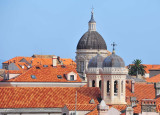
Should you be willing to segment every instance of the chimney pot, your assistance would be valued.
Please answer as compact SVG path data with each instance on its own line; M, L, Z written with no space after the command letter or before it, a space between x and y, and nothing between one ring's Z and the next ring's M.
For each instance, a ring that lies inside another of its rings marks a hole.
M56 67L57 65L57 56L53 56L52 61L53 67Z
M133 79L131 82L131 92L134 93L135 85L135 81Z

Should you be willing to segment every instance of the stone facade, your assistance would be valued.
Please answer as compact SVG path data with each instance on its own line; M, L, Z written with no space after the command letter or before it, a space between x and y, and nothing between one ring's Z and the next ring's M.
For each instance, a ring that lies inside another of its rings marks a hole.
M128 72L126 68L88 68L88 70L86 71L88 82L87 80L88 86L89 87L100 87L101 89L101 96L104 101L108 104L126 104L125 99L125 92L126 76L127 72Z
M77 49L76 56L77 70L77 72L83 74L84 76L85 71L88 67L89 60L93 58L94 57L99 53L103 56L106 57L111 54L110 53L110 52L106 50L87 49L86 50L84 49L79 49L78 51Z

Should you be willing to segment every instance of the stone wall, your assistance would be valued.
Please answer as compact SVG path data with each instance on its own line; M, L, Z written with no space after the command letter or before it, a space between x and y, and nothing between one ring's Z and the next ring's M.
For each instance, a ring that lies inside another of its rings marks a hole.
M14 87L82 87L88 83L86 82L67 82L69 83L65 82L1 82L0 85L0 87L11 87L9 86Z

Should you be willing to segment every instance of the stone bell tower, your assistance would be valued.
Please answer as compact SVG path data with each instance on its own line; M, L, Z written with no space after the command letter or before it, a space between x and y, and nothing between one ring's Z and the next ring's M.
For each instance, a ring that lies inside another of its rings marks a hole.
M126 104L125 100L126 94L126 76L128 72L128 71L125 67L125 65L123 59L119 56L115 54L114 46L117 44L113 43L113 50L112 55L108 56L109 57L104 58L99 54L90 60L88 68L86 72L88 81L88 87L100 87L101 91L101 95L102 99L107 103L105 104Z
M103 67L102 82L102 99L108 104L126 104L125 100L126 94L126 76L128 72L129 71L125 68L125 64L122 58L119 56L115 54L115 50L114 48L116 44L114 42L113 45L113 50L112 55L111 55L104 59L103 63Z

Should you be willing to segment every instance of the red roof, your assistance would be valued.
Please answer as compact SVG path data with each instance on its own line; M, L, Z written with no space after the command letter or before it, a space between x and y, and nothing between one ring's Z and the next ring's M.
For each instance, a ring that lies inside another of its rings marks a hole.
M160 65L155 65L144 64L142 65L146 66L145 70L147 74L148 73L150 72L148 71L154 68L155 69L160 69Z
M99 110L95 109L94 110L88 113L87 115L98 115L98 111Z
M143 69L147 72L145 73L150 73L149 70L155 69L153 70L158 69L160 69L160 65L155 65L145 64L141 64L145 66L147 66ZM131 64L129 65L133 65L135 64Z
M77 104L76 106L76 110L79 111L91 111L95 109L96 107L97 109L97 104ZM75 104L69 104L71 105L66 105L66 107L67 107L69 111L74 111L75 109Z
M21 62L23 58L24 59L29 63L33 65L31 66L37 65L41 65L39 64L44 65L52 65L52 58L40 58L26 57L15 57L7 61L3 62L4 63L16 63L21 64L19 63L23 64L21 63L25 64L28 64L24 62ZM72 65L76 66L76 63L71 59L61 58L60 60L62 61L64 65Z
M5 70L6 75L7 73L14 74L21 74L25 71L17 70Z
M44 67L41 65L37 66L35 66L31 68L22 74L17 77L14 78L7 81L14 82L81 82L81 79L78 74L76 70L73 66L70 65L63 67L60 65L56 66L58 67L47 66L49 67ZM68 81L65 76L65 74L69 73L70 72L75 72L73 73L77 74L77 80L73 81ZM30 76L34 75L37 78L35 79L34 79ZM56 76L60 75L62 78L60 79Z
M95 88L91 87L84 88L57 88L51 87L53 88L42 87L44 88L36 87L7 87L9 88L0 87L0 103L0 108L49 108L53 107L55 108L60 107L60 108L64 107L65 104L75 104L75 94L77 89L77 104L89 104L90 99L94 99L96 104L98 104L97 98L100 96L100 92L99 88Z
M134 113L140 113L141 111L141 100L144 99L154 99L155 97L155 91L154 84L140 83L135 83L135 89L134 91L136 92L132 93L131 90L131 83L127 84L126 85L126 98L127 104L131 105L129 104L131 104L130 99L130 97L136 97L139 102L137 106L135 107L134 108Z
M160 74L157 75L150 78L147 78L146 81L149 82L154 82L152 83L160 82Z

